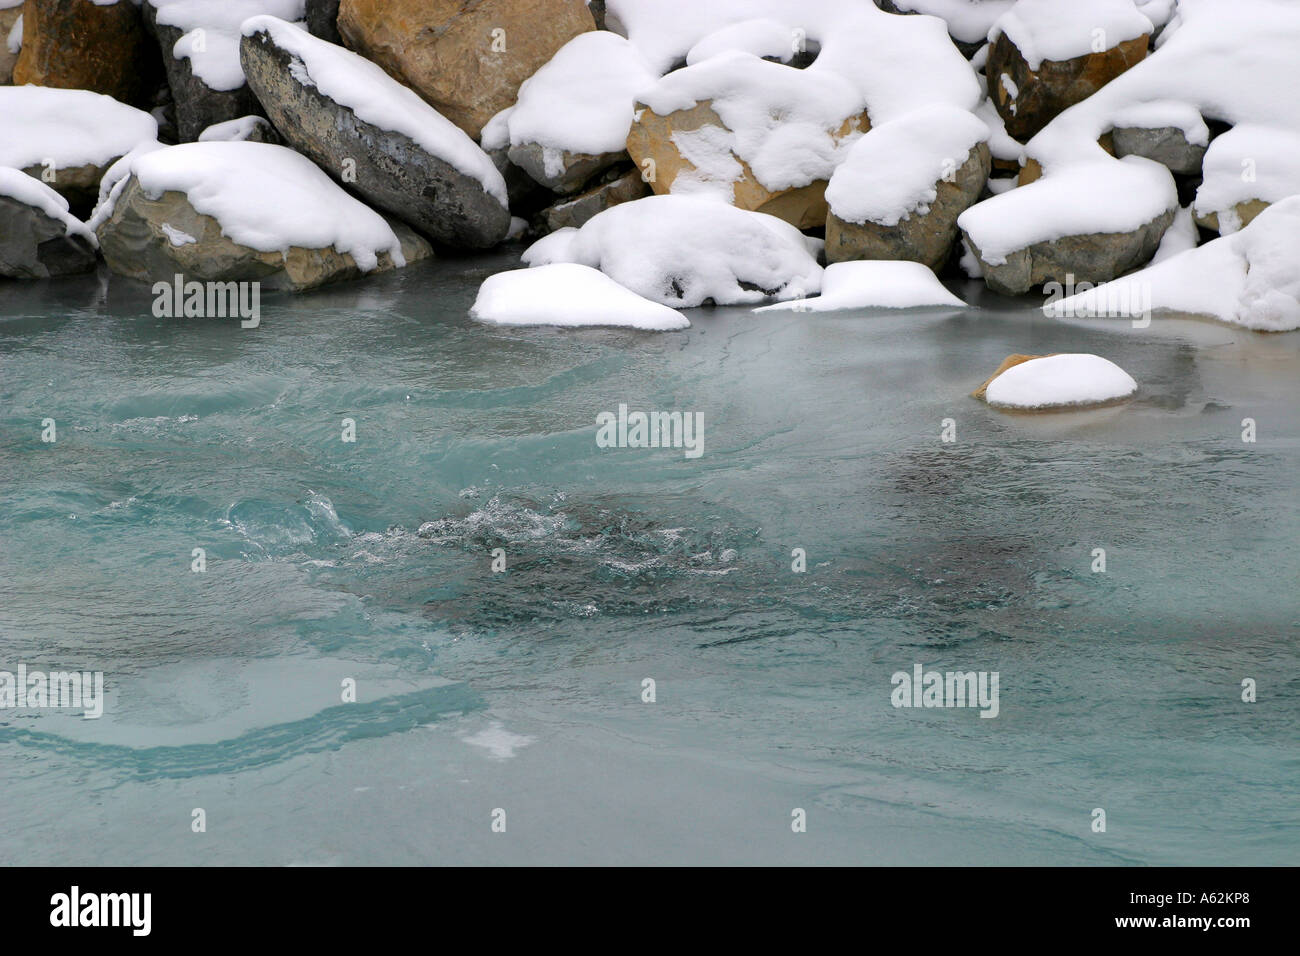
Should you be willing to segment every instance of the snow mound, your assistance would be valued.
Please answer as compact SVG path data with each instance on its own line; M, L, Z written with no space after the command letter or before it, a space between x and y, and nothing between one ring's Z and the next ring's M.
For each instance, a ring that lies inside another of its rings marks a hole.
M819 241L807 239L795 227L771 215L743 210L713 199L660 194L621 204L597 214L579 229L562 229L531 245L522 258L531 267L569 261L599 269L620 284L647 299L677 308L700 306L710 300L719 305L756 303L769 298L799 298L821 289L822 268L815 262Z
M83 237L94 246L99 245L93 233L83 222L70 214L68 201L44 183L30 176L18 169L0 166L0 197L7 197L39 210L50 218L63 224L67 235Z
M1222 134L1209 145L1202 164L1204 179L1196 194L1192 209L1198 217L1218 212L1220 232L1225 235L1241 228L1233 209L1234 205L1254 199L1271 203L1300 192L1300 130L1291 131L1257 124L1241 124Z
M388 252L397 266L405 265L398 238L383 217L349 195L312 162L291 149L267 144L244 142L209 142L184 144L143 153L132 159L131 170L148 196L157 199L166 191L182 191L196 211L215 218L229 239L259 251L287 251L290 247L317 248L332 247L341 254L350 254L363 272L377 268L379 252Z
M974 43L986 40L995 21L1013 7L1017 0L893 0L893 4L899 11L932 15L945 21L952 36L963 43Z
M686 65L693 65L725 52L740 51L762 58L772 58L787 64L793 59L800 35L791 26L770 18L758 18L733 24L708 35L693 46L686 54Z
M1080 316L1139 317L1146 309L1207 316L1258 331L1288 331L1300 329L1300 196L1292 196L1265 209L1245 229L1172 256L1145 269L1051 304L1049 314L1057 317Z
M838 219L853 223L872 222L892 227L919 209L923 214L937 197L936 183L958 170L978 143L988 141L990 132L986 124L970 112L945 104L934 104L873 128L857 141L831 177L825 194L830 209Z
M633 101L639 93L658 79L635 47L624 38L606 31L583 33L566 43L553 57L520 87L517 102L505 118L510 145L536 143L546 148L596 155L624 150L633 117ZM501 140L493 119L481 134L485 145Z
M1095 43L1104 50L1113 48L1119 44L1153 32L1155 28L1151 20L1141 12L1133 0L1021 0L995 21L988 34L991 43L1004 33L1013 42L1032 70L1038 70L1044 60L1063 61L1093 53Z
M506 186L501 174L489 158L470 137L430 106L413 91L394 80L377 65L342 47L314 37L302 28L272 16L253 16L244 21L241 28L245 37L267 32L277 47L288 51L302 61L302 66L292 68L305 74L294 77L305 86L313 86L325 96L355 113L357 117L377 127L405 135L429 153L482 184L484 189L504 206L508 205Z
M471 317L487 323L512 326L542 325L568 327L618 326L654 331L681 330L691 325L680 312L631 292L598 270L580 264L558 263L491 275L481 286L471 311Z
M172 53L177 59L190 58L192 72L210 89L220 91L234 90L244 85L245 79L239 56L240 26L247 18L265 14L289 21L302 21L305 16L305 0L148 0L157 10L157 23L183 30L183 34L175 43Z
M49 160L57 170L86 165L103 166L124 155L139 143L154 140L157 135L157 123L150 114L124 104L108 96L88 91L26 85L18 87L0 87L0 165L21 168L46 164Z
M245 141L260 128L271 127L269 121L263 117L250 115L226 121L213 124L202 131L198 138L198 142Z
M966 303L946 289L931 270L921 263L906 261L868 261L835 262L824 270L821 296L779 303L759 308L756 312L783 311L823 312L847 309L886 308L890 309L934 306L965 307Z
M1128 397L1135 393L1138 387L1134 379L1112 362L1094 354L1068 353L1032 359L1008 369L988 383L985 394L986 402L998 408L1039 409L1100 404Z

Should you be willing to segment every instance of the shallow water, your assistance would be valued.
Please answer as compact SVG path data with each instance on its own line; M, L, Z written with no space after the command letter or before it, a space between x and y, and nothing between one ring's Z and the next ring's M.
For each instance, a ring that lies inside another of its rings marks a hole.
M863 863L1295 863L1300 842L1296 666L1300 336L1263 336L1203 322L1047 321L1031 301L982 296L974 283L951 286L981 308L822 315L693 309L686 333L490 329L466 318L479 281L516 261L513 255L420 264L404 272L295 297L265 295L260 329L217 320L153 318L149 287L103 276L0 288L0 667L103 670L110 698L100 721L52 711L0 711L0 754L6 766L0 863L858 862ZM1123 406L1057 415L999 414L968 396L1008 353L1097 352L1125 367L1143 388ZM999 673L1000 710L892 708L891 674L925 668ZM597 413L634 409L703 413L705 451L596 447ZM807 811L807 833L791 833L792 809ZM1257 681L1258 702L1241 702L1242 679ZM44 418L57 420L57 442L40 442ZM356 421L356 443L340 441L343 418ZM1106 833L1091 831L1094 807L1107 811ZM1242 419L1255 419L1258 441L1242 442ZM207 832L191 832L193 809L205 809ZM340 700L346 678L356 680L358 703ZM206 572L191 571L193 548L206 550ZM806 551L807 572L791 571L794 548ZM490 829L496 808L507 811L506 833ZM956 442L940 441L944 418L955 421ZM1106 572L1093 573L1094 548L1106 549Z

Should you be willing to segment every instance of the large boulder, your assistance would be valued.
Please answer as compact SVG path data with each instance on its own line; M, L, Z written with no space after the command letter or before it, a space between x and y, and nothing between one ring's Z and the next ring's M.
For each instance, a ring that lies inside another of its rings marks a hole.
M165 70L175 103L178 136L181 142L194 142L208 126L264 111L245 81L239 58L239 25L250 16L268 14L292 21L303 19L305 8L304 0L223 0L219 3L197 3L190 0L144 0L143 11L146 25L156 36L162 51Z
M436 109L476 140L489 119L513 103L520 86L572 38L596 27L584 0L341 0L337 20L338 29L346 45L383 67L390 75L415 90Z
M263 289L301 291L332 281L389 270L430 254L430 246L408 229L400 229L349 195L306 158L284 147L248 142L205 142L163 148L137 157L92 219L104 258L115 273L147 281L171 281L178 273L188 281L257 281Z
M772 214L802 229L824 225L827 213L825 194L828 179L849 146L871 126L859 90L845 78L831 71L800 70L738 51L730 51L669 74L640 96L627 142L628 153L647 176L655 193L713 190L739 208Z
M69 89L86 89L105 94L125 102L139 101L150 78L149 64L155 60L138 6L130 2L104 4L88 0L27 0L23 7L22 47L13 68L13 81L16 85L31 84Z
M920 109L872 129L856 143L833 175L826 191L829 213L826 224L826 259L832 263L859 259L912 260L938 271L948 259L957 236L957 217L978 199L988 179L991 166L988 127L971 113L944 104Z
M441 244L473 249L491 247L504 238L511 222L505 183L490 159L468 136L413 93L361 56L310 35L304 30L272 17L255 17L245 22L241 58L249 82L285 140L367 201L398 216Z
M993 25L985 70L990 97L1004 121L1007 133L1025 143L1063 110L1083 100L1146 57L1153 28L1150 20L1136 9L1131 0L1071 0L1070 4L1049 0L1021 0Z
M0 276L15 278L44 278L87 271L94 268L97 258L95 238L84 224L69 214L67 201L47 186L16 169L0 166Z

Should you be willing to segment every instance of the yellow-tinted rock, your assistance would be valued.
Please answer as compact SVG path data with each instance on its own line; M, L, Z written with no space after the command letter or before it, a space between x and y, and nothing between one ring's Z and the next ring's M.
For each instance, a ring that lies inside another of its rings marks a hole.
M69 89L85 89L109 95L124 102L139 101L143 81L149 76L148 41L139 7L130 1L101 6L89 0L26 0L23 6L22 47L13 68L14 85L32 84Z

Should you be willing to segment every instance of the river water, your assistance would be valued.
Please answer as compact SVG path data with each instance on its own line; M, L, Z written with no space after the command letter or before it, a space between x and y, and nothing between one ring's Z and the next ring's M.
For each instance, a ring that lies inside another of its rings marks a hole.
M2 863L163 864L726 863L1205 864L1295 863L1300 848L1297 497L1300 468L1300 335L1264 336L1205 322L1049 321L1035 306L952 283L977 309L755 315L744 308L692 309L685 333L489 328L466 316L480 281L517 261L515 254L437 262L296 297L264 295L260 328L222 320L154 318L149 287L106 276L0 285L0 668L102 670L108 694L102 719L49 710L0 710ZM1139 380L1139 396L1122 406L1056 415L1000 414L968 396L1008 353L1098 352ZM597 447L596 417L620 407L702 414L704 450ZM891 676L925 670L998 673L998 708L894 708Z

